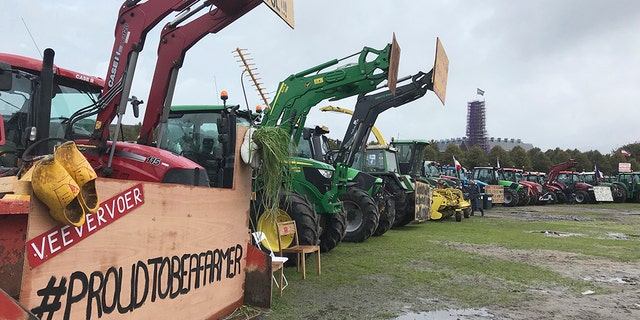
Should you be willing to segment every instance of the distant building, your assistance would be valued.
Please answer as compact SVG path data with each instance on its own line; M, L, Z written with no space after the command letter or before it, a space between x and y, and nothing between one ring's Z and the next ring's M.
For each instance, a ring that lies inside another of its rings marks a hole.
M467 115L467 126L466 131L467 143L468 147L476 145L486 152L490 150L487 137L486 122L485 101L474 101L468 102Z
M505 150L509 151L518 145L527 151L533 148L533 145L529 143L523 143L521 139L511 138L503 138L487 137L486 124L486 110L485 101L476 100L468 102L467 111L467 118L466 137L461 137L437 140L436 142L440 151L443 152L451 144L457 145L461 150L465 151L469 150L472 146L476 145L488 153L494 146L499 146ZM484 90L481 94L478 88L478 94L483 96Z
M525 151L527 151L535 147L530 143L524 143L521 139L511 138L501 138L491 137L487 139L487 145L489 152L494 146L499 146L505 150L509 151L515 147L518 146L522 147ZM448 145L453 144L457 145L461 150L466 151L470 149L474 145L468 137L459 137L455 138L436 140L438 147L441 152L445 151Z

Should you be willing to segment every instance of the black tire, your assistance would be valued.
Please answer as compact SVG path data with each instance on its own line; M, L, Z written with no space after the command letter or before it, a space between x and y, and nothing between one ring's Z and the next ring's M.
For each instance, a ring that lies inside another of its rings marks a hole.
M637 192L634 198L635 200L635 202L640 202L640 192L636 191Z
M394 197L395 209L395 216L394 223L392 227L396 227L401 226L401 222L405 219L405 213L407 209L408 203L408 195L405 191L401 191L396 193Z
M504 188L504 193L503 206L512 207L516 206L516 205L519 201L519 200L514 190L512 189Z
M334 214L324 214L320 216L320 225L322 230L320 236L320 246L321 252L326 252L330 251L339 245L343 240L346 233L347 218L345 210Z
M415 193L410 193L405 197L406 201L404 206L404 210L400 213L397 212L398 208L396 205L396 219L393 227L399 227L407 225L415 220Z
M460 211L456 211L455 214L455 219L457 222L461 222L462 220L462 213Z
M627 197L627 193L625 188L621 185L617 184L613 184L612 187L612 193L613 201L616 203L622 203L626 201Z
M363 190L353 187L349 187L346 193L342 194L339 198L342 202L347 218L347 228L343 241L352 242L361 242L366 240L372 236L378 225L380 214L373 198Z
M558 203L562 204L567 202L566 196L563 192L559 191L561 192L556 193L556 203Z
M379 236L385 233L392 228L395 220L395 203L393 199L387 198L389 199L380 199L380 203L378 207L379 208L380 216L377 228L376 229L373 234L373 236Z
M518 201L516 202L516 206L524 206L528 204L529 200L529 199L526 188L521 188L517 193L517 197Z
M578 204L583 204L590 203L590 198L587 192L583 190L578 190L575 192L574 199L575 203Z
M320 243L319 232L320 230L318 216L315 211L313 205L303 196L295 192L291 192L287 197L283 189L280 193L279 209L285 212L288 217L296 221L296 225L300 244L311 244L316 245ZM258 221L264 211L260 195L257 200L251 202L251 217L252 223L251 227L252 231L264 231L268 242L274 252L278 252L277 231L274 235L274 230L260 230ZM288 259L295 264L295 255Z

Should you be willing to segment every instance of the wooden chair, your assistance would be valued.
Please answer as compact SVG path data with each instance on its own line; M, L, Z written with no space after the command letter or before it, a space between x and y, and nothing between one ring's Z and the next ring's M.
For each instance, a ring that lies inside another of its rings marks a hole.
M271 258L272 272L274 273L279 270L278 279L273 274L272 278L279 290L279 295L282 296L283 289L288 285L288 281L284 275L284 263L289 259L286 257L276 256L269 245L270 256ZM257 231L259 232L253 232L252 235L258 247L261 248L260 244L263 240L268 244L268 240L263 232Z
M303 245L299 244L297 229L295 221L277 222L278 242L279 252L280 256L289 253L296 253L296 266L298 271L302 270L302 278L306 280L306 254L316 252L317 254L317 267L318 275L322 274L321 273L320 245ZM283 248L283 237L289 237L293 236L293 242L288 246Z

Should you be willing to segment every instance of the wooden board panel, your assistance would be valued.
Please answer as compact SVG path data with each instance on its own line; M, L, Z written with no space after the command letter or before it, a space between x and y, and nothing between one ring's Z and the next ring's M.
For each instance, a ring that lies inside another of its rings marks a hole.
M499 185L487 185L483 188L485 189L485 193L492 194L492 203L496 204L500 204L504 203L504 187Z
M420 222L425 221L429 219L433 191L428 184L420 181L416 181L415 186L415 214L416 220Z
M93 216L93 227L84 225L84 229L68 228L63 230L49 215L45 206L33 196L31 204L27 240L39 239L30 254L61 251L32 268L25 256L20 302L39 317L82 319L86 318L103 319L121 318L125 314L136 319L178 318L183 319L209 319L228 314L243 303L247 246L250 242L249 231L250 169L236 158L234 189L223 189L115 180L98 178L97 189L102 202L100 211ZM238 129L239 146L245 131ZM121 214L120 218L111 221L108 216ZM71 240L81 229L84 236ZM128 198L125 193L133 189Z

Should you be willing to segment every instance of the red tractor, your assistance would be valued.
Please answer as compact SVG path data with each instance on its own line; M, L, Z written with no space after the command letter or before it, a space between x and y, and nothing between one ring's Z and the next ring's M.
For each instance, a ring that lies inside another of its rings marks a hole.
M512 168L503 168L504 175L506 179L527 186L528 202L529 205L535 204L540 205L551 203L555 201L555 197L553 193L547 190L545 190L542 184L538 182L529 180L524 176L524 170L520 169Z
M577 204L591 203L595 203L595 195L593 186L582 181L578 172L568 171L568 170L577 166L577 162L573 159L569 159L568 161L556 165L552 167L547 175L547 179L544 185L548 190L554 190L557 196L558 202L569 203L579 203Z

